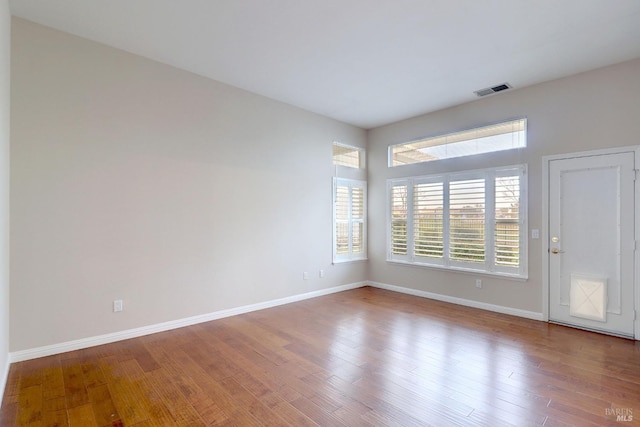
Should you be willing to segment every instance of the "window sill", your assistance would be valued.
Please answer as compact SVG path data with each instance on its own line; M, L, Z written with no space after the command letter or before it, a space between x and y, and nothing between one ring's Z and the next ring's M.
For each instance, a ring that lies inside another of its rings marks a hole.
M523 275L498 272L491 272L484 270L477 270L469 268L446 266L430 265L432 264L414 263L387 259L386 261L391 264L395 264L426 269L431 269L465 274L477 276L479 275L483 276L501 278L519 282L524 282L528 281L528 274Z
M333 265L339 264L354 263L360 262L364 262L368 261L368 258L354 258L354 259L334 260L332 262Z

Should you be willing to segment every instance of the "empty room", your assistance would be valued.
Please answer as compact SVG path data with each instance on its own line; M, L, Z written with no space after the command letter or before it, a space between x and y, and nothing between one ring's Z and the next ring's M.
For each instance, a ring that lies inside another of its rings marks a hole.
M640 184L640 3L636 0L426 0L422 1L170 0L0 0L0 426L640 426Z

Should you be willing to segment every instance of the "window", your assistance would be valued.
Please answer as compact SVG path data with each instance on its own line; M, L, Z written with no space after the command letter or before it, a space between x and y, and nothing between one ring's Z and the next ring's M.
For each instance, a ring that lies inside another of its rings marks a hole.
M473 155L525 147L526 147L526 135L527 119L522 119L516 120L449 134L389 146L389 167Z
M389 221L388 228L388 261L521 277L526 277L527 226L526 221L526 165L476 171L388 180Z
M366 235L367 231L366 216L366 182L362 181L338 178L334 178L333 189L333 263L367 259L367 242Z
M364 169L364 149L358 147L354 147L335 142L333 144L333 164L336 165L360 169Z

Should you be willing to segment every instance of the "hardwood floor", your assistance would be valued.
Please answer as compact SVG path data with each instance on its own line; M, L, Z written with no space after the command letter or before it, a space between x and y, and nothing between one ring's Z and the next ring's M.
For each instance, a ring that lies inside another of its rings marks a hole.
M640 425L640 343L372 288L363 288L153 335L12 365L0 414L1 426L234 426L426 426L478 425L483 426L565 426Z

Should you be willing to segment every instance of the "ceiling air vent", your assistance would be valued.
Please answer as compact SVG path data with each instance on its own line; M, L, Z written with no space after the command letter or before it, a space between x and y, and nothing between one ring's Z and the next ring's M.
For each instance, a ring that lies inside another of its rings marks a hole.
M478 97L482 97L512 88L512 86L508 83L504 83L493 87L482 89L474 92Z

